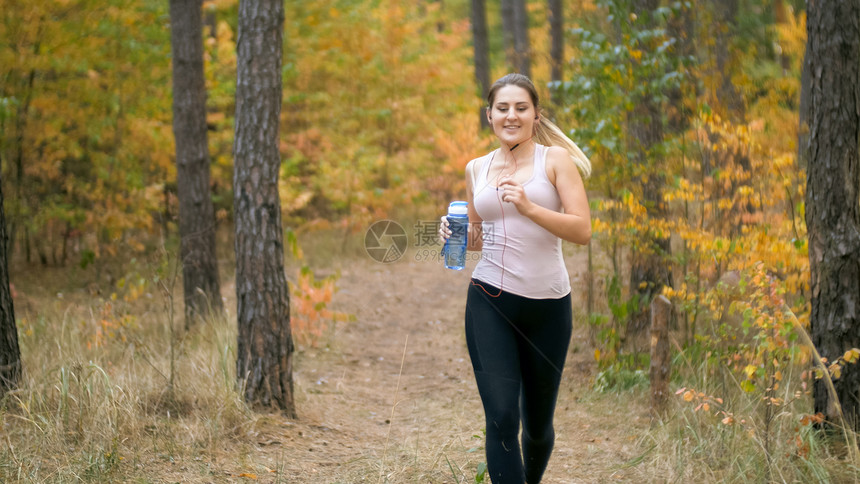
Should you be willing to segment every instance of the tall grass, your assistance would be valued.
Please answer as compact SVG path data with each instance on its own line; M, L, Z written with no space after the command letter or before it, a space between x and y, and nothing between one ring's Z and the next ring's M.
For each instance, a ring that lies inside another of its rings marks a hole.
M380 384L379 392L394 397L383 441L376 424L368 428L367 408L376 408L362 400L372 400L367 383L339 381L336 388L304 379L317 370L343 364L342 356L329 351L330 344L298 346L296 384L300 420L293 421L247 409L236 386L235 364L236 354L235 301L228 296L226 316L199 323L186 333L182 317L181 284L176 284L176 269L164 257L148 263L129 263L112 267L113 279L67 268L16 277L16 310L25 376L19 387L0 402L0 482L219 482L257 475L261 482L373 482L383 471L387 482L448 482L452 474L441 464L447 454L469 475L478 455L459 456L470 443L462 443L460 435L470 435L471 421L461 417L451 424L449 402L410 400L412 416L403 418L396 385ZM312 249L305 259L293 257L287 275L296 274L302 265L323 259ZM446 419L446 425L433 427L422 422L433 418ZM232 277L223 273L225 295L231 292ZM324 260L337 270L339 261ZM336 467L329 461L346 456ZM320 262L313 267L331 267Z
M8 394L0 404L0 423L3 427L3 441L0 445L0 482L90 482L125 481L152 475L147 466L154 461L171 461L216 452L222 442L240 436L254 419L236 390L234 369L236 330L224 317L212 319L188 332L172 330L179 324L173 321L165 301L173 305L172 295L157 292L159 288L150 285L132 301L116 295L93 298L90 294L40 295L31 298L38 303L20 314L19 336L25 375L18 389Z
M833 384L840 365L856 364L860 350L851 348L836 362L824 363L814 347L806 326L791 309L804 311L808 305L802 294L789 291L789 284L767 272L761 262L737 271L738 280L714 285L701 297L681 291L663 290L675 301L675 310L693 315L700 320L693 339L680 329L671 339L674 351L672 384L676 392L668 410L639 441L641 453L625 464L646 482L772 483L791 482L837 483L860 482L860 451L856 432L846 425ZM614 355L611 364L600 362L603 368L593 383L596 391L616 391L637 387L628 360ZM834 407L827 418L814 412L812 388L817 378L822 378ZM598 344L612 343L609 337L598 334Z
M696 345L679 352L675 363L678 370L677 386L681 386L667 418L654 422L652 430L641 438L642 455L636 461L639 472L656 482L787 483L860 483L860 459L858 455L856 433L841 422L831 422L824 427L820 416L812 415L811 388L815 373L810 367L810 359L797 352L781 369L778 379L771 374L765 386L751 388L742 376L711 349ZM831 399L836 399L830 375L815 352L808 335L794 318L795 329L800 336L798 343L812 352L812 366L824 369L819 375L827 381L831 389Z
M201 323L188 332L171 315L175 285L167 281L162 285L127 277L123 289L110 294L75 292L59 295L57 291L20 286L19 334L25 372L23 383L0 403L0 482L102 482L221 481L220 460L253 465L243 451L257 443L254 433L265 427L274 434L286 424L248 410L235 386L235 323L229 315ZM811 382L810 360L785 352L778 386L764 384L751 389L726 358L731 352L702 342L677 352L675 388L685 388L671 404L670 417L657 422L639 438L640 455L623 465L642 482L860 482L855 433L842 429L827 434L815 428L809 389ZM363 429L361 448L350 450L348 459L329 470L331 478L322 481L296 461L311 453L297 454L287 435L278 435L284 454L275 458L271 478L294 482L473 482L484 457L473 439L475 415L480 415L475 393L455 403L432 399L405 399L399 376L380 387L388 399L386 424ZM301 430L322 432L316 424L334 415L351 415L369 388L345 381L318 395L309 383L297 393L307 421ZM633 372L603 375L598 381L638 397L642 375ZM462 345L460 332L448 336L447 345ZM350 434L327 429L331 439ZM618 404L629 410L635 406L620 397ZM773 368L760 382L773 382ZM338 410L320 410L325 405L336 405ZM606 462L606 467L619 466L621 462ZM361 414L362 425L371 420Z

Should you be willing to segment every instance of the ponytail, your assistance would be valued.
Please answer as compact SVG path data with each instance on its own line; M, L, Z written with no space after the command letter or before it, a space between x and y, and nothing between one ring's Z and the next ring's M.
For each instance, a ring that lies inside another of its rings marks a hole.
M563 133L560 128L546 118L541 116L540 122L535 125L534 140L540 144L547 146L558 146L564 148L570 155L574 163L580 171L584 178L588 178L591 173L591 164L588 158L575 142Z

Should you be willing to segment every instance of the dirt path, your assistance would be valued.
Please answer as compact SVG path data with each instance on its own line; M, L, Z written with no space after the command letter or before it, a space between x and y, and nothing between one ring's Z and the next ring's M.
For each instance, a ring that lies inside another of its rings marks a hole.
M368 258L343 266L335 300L336 309L353 314L357 321L339 324L329 349L306 349L300 353L295 374L300 420L292 422L275 417L261 418L256 426L256 444L243 451L242 459L294 483L352 483L356 482L423 483L474 482L474 471L483 460L483 414L468 359L462 327L466 287L473 264L462 272L445 270L438 261L419 261L411 254L392 264L379 264ZM588 392L595 367L583 325L576 323L556 414L557 444L543 483L640 482L623 464L638 454L637 435L648 426L647 409L633 396L596 396ZM585 253L573 250L567 258L576 288Z

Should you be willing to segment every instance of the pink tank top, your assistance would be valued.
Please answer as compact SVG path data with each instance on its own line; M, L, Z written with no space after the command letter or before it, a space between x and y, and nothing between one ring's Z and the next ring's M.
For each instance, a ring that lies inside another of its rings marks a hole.
M569 278L563 258L561 239L519 213L513 204L501 201L501 191L488 179L490 154L480 160L479 173L476 177L473 198L474 208L483 221L482 225L484 237L481 259L473 271L473 278L514 294L535 299L554 299L566 296L571 290ZM534 157L533 174L523 185L527 198L540 206L559 212L563 211L557 190L546 176L546 146L536 144Z

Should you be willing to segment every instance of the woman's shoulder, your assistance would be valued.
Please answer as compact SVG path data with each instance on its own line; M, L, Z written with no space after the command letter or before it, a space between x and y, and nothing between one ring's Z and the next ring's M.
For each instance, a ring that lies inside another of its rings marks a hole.
M564 148L560 146L550 145L552 146L545 146L547 160L553 160L557 161L571 158L569 152Z
M571 155L565 148L558 146L545 146L546 153L545 158L546 167L551 170L555 171L557 169L564 169L573 165L573 161Z
M483 165L484 161L485 160L492 155L493 151L479 157L473 159L468 162L466 166L466 171L468 172L472 170L476 170L480 169Z
M466 176L469 181L469 185L470 189L475 187L479 172L484 165L483 162L487 157L489 155L485 155L471 160L466 164L465 170Z
M558 146L548 146L546 149L546 155L545 160L547 175L551 183L555 184L558 174L566 174L571 171L576 171L576 166L570 152L565 148Z

